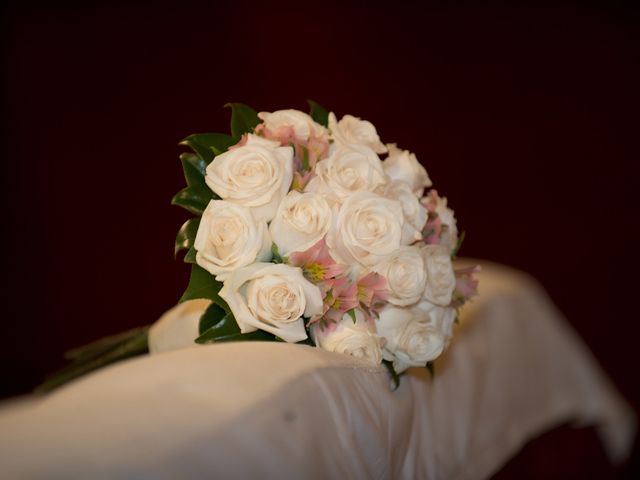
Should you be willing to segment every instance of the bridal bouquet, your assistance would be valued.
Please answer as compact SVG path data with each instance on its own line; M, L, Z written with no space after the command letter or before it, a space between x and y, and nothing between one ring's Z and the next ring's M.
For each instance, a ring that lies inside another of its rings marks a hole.
M181 301L203 297L212 301L200 320L198 343L238 340L272 340L307 343L326 350L358 357L376 365L384 361L395 377L411 366L429 366L447 347L459 308L476 292L475 269L455 271L451 263L464 237L459 236L453 211L433 187L426 170L411 152L381 141L372 123L347 114L339 119L312 101L310 115L293 109L257 113L246 105L232 104L231 136L216 134L193 134L183 142L194 151L180 156L188 186L177 194L172 201L196 215L182 226L176 240L175 251L187 250L184 261L192 264L190 281Z
M183 261L192 265L189 283L179 302L197 299L211 300L199 321L197 343L249 340L267 340L309 344L330 351L353 356L373 365L386 364L397 387L400 373L410 367L428 367L444 351L450 339L459 308L477 292L477 282L473 276L477 268L454 270L452 263L465 235L459 235L453 211L435 189L425 169L411 152L381 141L372 123L350 115L338 118L312 101L310 114L292 109L258 113L244 104L231 103L231 135L212 133L190 135L182 143L193 151L180 156L187 185L171 201L196 215L184 223L175 240L175 253L186 250ZM123 358L149 351L148 326L106 338L67 353L72 364L40 386L46 391L89 371Z

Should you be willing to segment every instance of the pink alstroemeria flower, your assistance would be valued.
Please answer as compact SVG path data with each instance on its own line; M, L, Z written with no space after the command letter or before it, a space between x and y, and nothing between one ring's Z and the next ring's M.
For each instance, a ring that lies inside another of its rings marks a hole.
M443 226L440 218L437 214L429 212L428 218L424 228L422 232L423 238L424 243L430 245L437 245L441 243L441 239L444 226Z
M373 321L374 317L379 317L379 311L385 304L390 292L387 287L387 282L385 277L375 272L370 272L358 280L357 284L358 288L358 299L367 321Z
M288 255L288 264L302 268L304 276L312 282L317 284L323 282L327 282L331 283L331 280L345 273L346 266L336 263L330 254L324 238L317 242L317 243L307 250L303 252L294 252Z
M378 273L374 272L370 272L358 280L357 284L358 288L358 297L359 301L369 308L375 307L385 302L389 295L386 278Z
M350 284L347 278L343 276L347 270L346 266L336 263L329 253L325 240L323 238L313 246L304 252L294 252L289 255L287 261L291 265L302 268L304 277L319 287L323 298L323 312L309 320L310 325L322 320L323 325L338 321L346 311L358 305L357 296L357 286Z
M312 132L311 135L307 141L294 140L290 145L294 147L294 166L297 172L299 172L303 175L314 170L315 166L320 159L327 156L329 145L328 136L325 134L320 137L316 137Z
M305 174L313 170L318 160L327 156L329 147L329 139L326 133L316 137L313 131L308 139L301 139L296 137L293 127L281 127L274 131L267 128L263 122L255 128L255 134L259 135L267 139L278 141L283 146L292 146L294 149L294 161L295 171L300 172L299 179L305 182L299 182L304 186L311 178L305 178Z
M255 127L255 134L259 135L267 139L277 141L283 146L286 146L295 143L295 133L293 127L281 127L274 131L270 130L262 123Z
M325 296L324 303L325 310L321 318L329 329L331 324L337 324L348 311L357 307L361 304L358 299L358 287L356 283L352 282L346 277L339 277L334 280L330 289Z
M321 158L324 158L328 155L329 145L328 135L324 134L318 138L312 133L305 146L307 154L308 169L313 170L316 164Z
M456 284L452 299L452 306L456 308L460 307L478 293L478 280L473 275L481 271L480 265L476 265L474 266L454 270L456 280Z
M421 199L421 202L426 209L431 213L435 213L438 204L439 196L436 189L431 189L426 196Z
M424 244L435 245L440 244L442 235L443 226L441 220L436 212L439 197L436 190L432 189L421 201L422 205L428 210L428 218L422 232Z
M315 177L315 172L309 171L302 173L296 170L293 175L293 180L291 190L295 190L301 192L303 192L306 186L311 180L311 179Z

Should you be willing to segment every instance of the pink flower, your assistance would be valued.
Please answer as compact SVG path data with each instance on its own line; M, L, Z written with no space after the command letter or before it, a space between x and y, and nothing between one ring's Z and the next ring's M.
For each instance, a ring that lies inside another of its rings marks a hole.
M390 292L387 287L387 282L385 277L375 272L371 272L360 278L357 283L358 289L358 298L362 311L364 312L366 321L372 321L379 316L379 311L385 304Z
M263 122L255 128L255 133L267 139L277 141L283 146L292 146L295 152L294 161L295 170L300 172L299 178L304 178L305 182L300 182L304 186L311 178L305 178L305 174L313 170L318 160L327 156L329 147L329 139L326 133L316 136L315 132L311 131L307 140L296 137L294 127L281 127L271 131Z
M452 297L452 302L451 306L458 308L473 297L478 294L478 280L473 275L481 271L480 265L475 265L475 266L462 269L458 269L454 271L456 278L456 285Z
M325 309L322 317L316 320L322 319L325 326L331 328L330 324L337 324L342 318L344 314L360 305L358 298L358 287L356 283L352 282L346 277L339 277L334 280L331 287L325 296L324 303Z
M262 123L255 127L255 133L267 139L277 141L283 146L289 145L295 141L295 133L293 127L281 127L274 131L270 130L266 127L264 123Z
M421 202L430 213L435 213L438 203L438 199L439 199L437 191L432 188L426 196L422 198Z
M389 291L387 287L387 282L385 277L375 272L371 272L358 280L357 284L358 288L358 299L365 306L369 308L375 307L385 302L389 295Z
M328 137L325 133L320 137L316 137L312 131L312 133L307 141L302 141L295 139L289 144L294 147L295 154L294 159L294 163L296 170L304 174L308 172L313 171L318 160L327 156L329 146Z
M326 282L345 273L346 266L338 264L334 260L329 253L329 250L324 239L322 239L313 246L304 252L294 252L289 255L288 260L289 264L302 268L304 276L314 283Z
M431 245L438 245L441 243L442 231L442 223L440 218L437 214L429 212L428 218L424 228L422 232L423 238L424 243Z
M439 196L436 190L432 189L421 201L421 202L428 212L428 219L423 232L423 241L427 244L436 244L445 245L452 253L456 246L458 241L458 233L454 211L447 206L447 198Z
M303 192L308 183L315 177L315 173L313 171L309 171L302 173L296 170L293 175L293 180L291 190L295 190L301 192Z
M328 246L323 238L312 247L303 252L292 252L286 261L291 265L301 268L305 277L320 288L323 299L323 312L310 319L309 325L321 321L323 328L334 322L338 322L347 311L358 306L357 291L357 285L351 282L347 277L343 276L347 270L346 266L339 264L330 256Z
M329 148L329 143L328 136L325 134L317 138L313 133L307 142L306 147L308 154L308 159L309 169L313 170L318 160L327 156Z
M422 232L424 243L431 245L436 245L441 243L442 229L443 226L440 218L436 211L439 199L437 191L433 189L429 191L428 195L422 198L421 202L428 212L428 218Z

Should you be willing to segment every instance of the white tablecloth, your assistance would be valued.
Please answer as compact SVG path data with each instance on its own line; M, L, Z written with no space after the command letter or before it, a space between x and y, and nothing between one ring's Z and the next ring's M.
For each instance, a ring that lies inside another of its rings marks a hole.
M607 452L614 461L623 459L630 449L635 430L635 417L539 286L524 274L482 261L481 295L466 307L449 350L436 364L436 378L419 369L403 377L399 389L392 393L385 369L367 367L348 357L305 346L276 343L241 343L201 346L137 358L98 371L43 398L21 399L0 408L0 478L182 479L187 478L397 478L462 479L485 478L497 470L531 437L565 422L597 426Z

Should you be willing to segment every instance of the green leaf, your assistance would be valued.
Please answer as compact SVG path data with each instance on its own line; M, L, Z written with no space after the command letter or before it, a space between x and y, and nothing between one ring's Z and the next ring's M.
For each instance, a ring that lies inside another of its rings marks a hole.
M244 334L243 335L232 313L228 313L222 316L223 311L213 304L207 310L200 321L200 335L194 342L201 344L216 342L239 341L273 341L278 339L273 334L260 330Z
M190 135L180 142L181 145L187 145L205 162L205 166L211 162L215 156L227 151L229 147L238 142L231 137L231 136L219 133L202 133Z
M183 259L183 262L186 263L195 264L196 262L196 256L197 252L193 246L187 251Z
M208 146L198 140L198 134L194 134L187 137L179 143L182 145L186 145L190 147L198 156L205 164L205 166L209 164L213 159L215 155L214 151Z
M256 112L250 107L241 103L229 103L224 106L232 109L231 123L231 130L232 136L237 142L243 134L252 132L253 130L260 122Z
M328 127L328 114L327 110L314 101L312 100L307 100L310 107L310 115L313 119L316 122L323 126Z
M271 249L272 257L271 262L278 264L284 263L283 259L279 253L278 246L274 243L272 243Z
M462 231L454 248L451 254L451 259L455 259L464 241L466 233L465 231Z
M215 338L215 342L219 343L223 342L238 341L275 341L276 337L272 334L261 330L258 330L253 332L243 334L241 333L228 335L224 336L220 336Z
M217 133L213 133L209 134L201 134L206 137L201 140L207 144L214 152L216 156L228 151L229 148L237 143L235 139L229 135Z
M355 308L352 308L346 312L351 318L354 324L356 324L357 320L355 310Z
M219 198L208 187L204 187L192 185L185 188L178 192L171 200L171 204L179 206L194 214L201 216L210 200Z
M399 387L400 377L398 373L396 371L393 365L393 362L388 360L383 360L382 362L387 369L391 377L392 383L392 391L394 391Z
M310 335L307 338L298 342L295 343L301 345L306 345L314 347L316 346L315 342L312 339ZM307 328L307 333L309 333L308 329Z
M82 362L92 358L94 358L118 346L147 331L149 327L139 327L113 335L104 337L85 345L75 348L64 353L64 358L74 362Z
M200 336L194 340L195 342L200 344L209 343L216 341L217 342L219 338L225 338L231 336L240 334L240 329L233 315L229 313L216 320L213 316L217 315L217 309L209 316L213 317L201 321L200 326L205 326L205 324L212 324L207 329L202 330ZM208 309L203 316L204 319L208 314Z
M148 331L149 327L144 327L137 330L135 334L122 341L118 342L105 351L95 356L83 357L72 351L68 353L76 357L76 361L69 366L57 372L50 376L40 385L35 390L36 393L42 393L50 391L78 377L102 367L133 356L144 354L148 352ZM106 337L112 339L118 336ZM133 332L124 332L127 334ZM94 342L95 345L100 342Z
M179 303L192 299L209 299L220 306L228 313L230 312L229 305L219 296L219 292L222 287L222 283L215 280L214 276L196 264L192 264L192 268L188 286L179 301Z
M191 218L184 223L180 229L176 237L174 248L174 255L177 255L178 252L184 249L191 249L193 246L200 222L200 218Z
M433 362L427 362L426 367L430 374L432 379L434 378L435 374L435 367Z
M223 308L216 304L212 302L202 315L199 322L199 334L203 333L207 330L213 327L221 321L222 321L226 313Z
M188 186L199 186L208 188L204 179L207 165L205 161L198 155L191 153L181 153L180 158L183 168L184 176Z
M301 148L303 153L302 160L302 167L304 171L308 171L309 169L309 152L307 148L303 146Z

